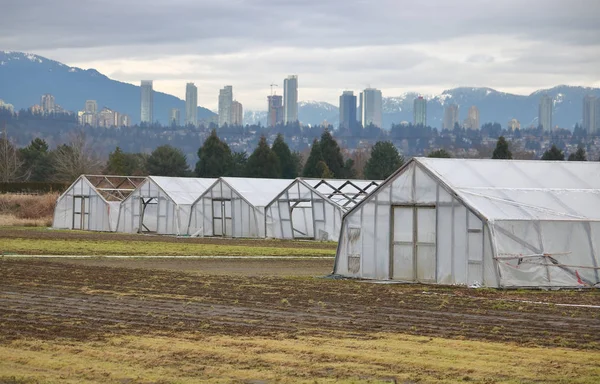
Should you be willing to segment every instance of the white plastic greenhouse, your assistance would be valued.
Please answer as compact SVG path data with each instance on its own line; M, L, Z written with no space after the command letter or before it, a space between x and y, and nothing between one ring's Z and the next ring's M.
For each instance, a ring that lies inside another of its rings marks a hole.
M117 232L134 233L152 233L168 235L182 235L187 233L191 207L194 201L210 187L217 180L209 178L193 178L149 176L129 197L122 202L117 227Z
M115 231L119 214L120 203L140 184L144 181L145 177L106 176L82 175L58 198L53 216L53 228L99 231Z
M249 178L222 177L200 196L193 205L189 223L188 233L193 236L214 236L252 238L265 238L265 207L280 193L291 184L293 180Z
M298 178L266 206L267 237L283 239L316 239L324 241L337 241L341 227L343 214L359 202L379 185L380 181L322 179L312 179Z
M568 287L591 286L599 283L600 225L600 162L567 162L414 158L377 188L374 192L345 215L333 273L345 276L368 279L494 287Z

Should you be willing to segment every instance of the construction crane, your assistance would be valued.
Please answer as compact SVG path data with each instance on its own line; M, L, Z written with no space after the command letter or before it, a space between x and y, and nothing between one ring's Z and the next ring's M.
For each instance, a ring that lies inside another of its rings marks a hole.
M273 92L273 87L277 87L279 85L275 84L270 84L271 91L271 95L272 97L274 93Z

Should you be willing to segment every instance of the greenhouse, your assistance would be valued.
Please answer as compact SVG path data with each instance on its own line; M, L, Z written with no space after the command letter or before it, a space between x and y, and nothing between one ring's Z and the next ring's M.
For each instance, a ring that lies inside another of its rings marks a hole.
M53 228L62 229L71 229L112 232L116 230L119 215L120 203L134 191L136 187L144 181L144 177L108 176L82 175L58 198L53 216Z
M187 233L191 207L194 201L214 183L217 179L205 178L194 178L149 176L129 197L122 202L118 222L117 231L128 233L151 233L167 235L182 235Z
M291 184L293 180L248 178L222 177L199 197L193 205L188 232L191 236L210 236L256 238L265 238L265 207L279 194Z
M443 159L413 158L344 216L334 268L334 274L357 278L440 284L497 287L572 287L593 286L599 284L600 222L600 163L591 162Z
M343 214L357 204L372 191L377 187L380 181L325 179L312 179L298 178L275 198L266 208L267 237L282 239L316 239L324 241L337 241L341 227Z

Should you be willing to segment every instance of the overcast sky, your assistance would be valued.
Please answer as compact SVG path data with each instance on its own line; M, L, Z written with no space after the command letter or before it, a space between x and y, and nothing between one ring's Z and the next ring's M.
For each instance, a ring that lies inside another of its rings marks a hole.
M290 74L299 75L299 99L327 101L337 105L342 90L358 91L368 86L382 89L384 96L395 96L410 90L429 95L457 86L486 86L509 92L527 94L537 89L562 84L600 86L600 0L239 0L3 0L0 10L0 49L31 52L74 66L95 69L117 80L138 84L140 79L154 79L154 89L184 98L186 82L195 82L199 89L198 102L202 105L215 110L219 87L233 84L234 96L247 109L265 109L270 83L279 84L278 94L282 92L283 79Z

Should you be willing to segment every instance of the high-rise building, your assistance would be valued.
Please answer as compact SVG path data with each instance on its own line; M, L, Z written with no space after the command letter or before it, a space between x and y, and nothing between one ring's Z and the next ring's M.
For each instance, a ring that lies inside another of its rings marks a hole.
M596 102L595 115L595 124L596 134L600 134L600 98L597 98Z
M188 125L192 125L197 126L197 109L198 105L197 98L197 87L192 83L187 83L186 88L186 104L185 111L186 115L185 124Z
M53 95L49 94L45 94L41 96L41 108L43 113L45 114L54 113L56 108L55 99Z
M181 123L180 116L180 109L176 108L172 108L170 112L170 116L169 121L171 126L180 126L180 121Z
M597 101L597 97L590 95L586 95L583 100L583 129L589 134L595 133L597 129L596 125Z
M268 105L267 126L272 127L283 122L283 114L284 116L283 107L283 97L280 95L272 95L267 97L268 101Z
M232 111L233 95L232 86L228 85L221 89L219 94L218 107L218 126L221 127L225 125L232 125Z
M419 125L426 126L427 124L427 100L420 96L414 100L413 113L413 122L415 126Z
M85 112L87 113L96 114L98 110L96 100L86 100L85 105Z
M456 123L457 124L459 120L459 109L458 105L454 104L450 104L445 108L444 112L443 129L452 130L454 129Z
M4 102L1 98L0 100L0 109L5 109L11 112L11 113L14 112L14 107L12 104Z
M361 108L360 112L361 116L360 120L364 127L371 125L371 124L382 129L382 93L380 90L372 88L366 88L360 95L360 104Z
M546 94L541 97L539 107L539 116L538 123L543 129L543 131L550 131L552 128L553 98Z
M121 114L120 117L120 126L128 127L131 126L131 119L129 115L125 114Z
M480 122L479 111L477 107L475 106L471 106L468 111L468 115L464 123L464 128L472 130L476 130L480 129Z
M289 75L284 81L284 123L293 123L298 121L298 76L294 75Z
M97 126L102 127L108 128L117 125L116 119L118 119L118 113L117 113L110 109L106 107L104 107L97 115L97 121L96 119ZM117 117L114 117L116 113Z
M243 107L241 103L235 100L232 103L232 113L231 124L235 126L243 126Z
M150 124L153 123L153 80L141 80L141 122Z
M344 91L339 99L339 125L340 129L344 129L351 130L355 128L357 124L357 99L353 92L354 91Z

